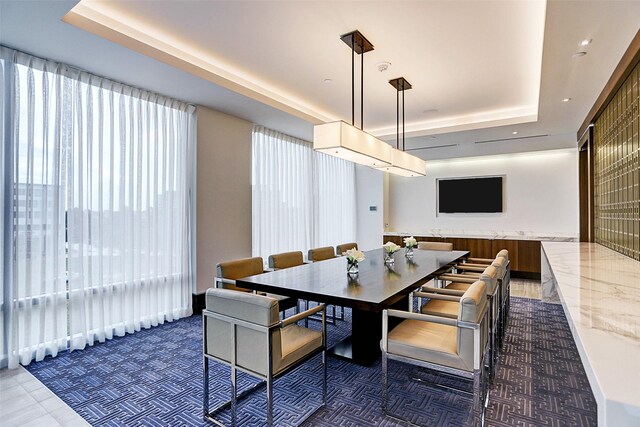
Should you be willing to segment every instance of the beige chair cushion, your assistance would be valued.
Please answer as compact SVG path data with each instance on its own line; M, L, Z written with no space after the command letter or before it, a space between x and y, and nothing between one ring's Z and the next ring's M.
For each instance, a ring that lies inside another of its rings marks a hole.
M421 313L426 314L451 318L458 319L459 307L459 303L455 301L448 301L435 299L431 299L421 307Z
M388 352L394 354L455 368L468 370L467 366L457 353L457 344L456 340L458 327L414 320L405 320L388 333Z
M445 289L457 290L464 291L468 290L471 284L467 283L456 282L452 282L445 287Z
M348 250L352 249L356 249L358 248L357 243L353 242L351 243L347 243L336 246L336 254L337 256L341 256Z
M304 264L303 255L302 251L296 251L292 252L287 252L269 256L268 261L270 268L275 269L284 269Z
M308 252L308 259L315 262L329 259L336 258L335 252L333 247L323 247L321 248L310 249Z
M428 250L449 251L453 250L453 243L439 242L422 241L418 243L418 249L423 250Z
M388 352L412 358L468 371L473 371L474 365L474 330L428 322L413 320L405 320L388 334ZM487 308L486 286L482 281L477 281L472 284L461 298L460 303L450 301L430 300L428 304L438 302L435 306L447 311L454 307L457 311L457 319L476 323L481 320ZM481 328L481 342L486 345L487 341L486 322Z
M294 324L288 326L281 330L281 358L278 360L274 360L274 373L281 371L322 346L322 332L298 326Z

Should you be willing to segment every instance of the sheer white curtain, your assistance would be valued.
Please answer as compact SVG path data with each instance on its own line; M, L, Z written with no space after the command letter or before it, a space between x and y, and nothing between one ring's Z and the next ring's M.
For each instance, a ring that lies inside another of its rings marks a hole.
M262 256L265 260L270 254L298 250L305 252L309 248L328 245L333 246L340 243L355 240L355 169L353 163L314 152L311 143L256 125L253 132L252 157L252 250L254 256Z
M314 175L314 219L313 223L314 231L313 247L331 246L356 240L356 209L355 168L354 163L321 153L314 153L315 160Z
M4 220L2 360L12 367L55 354L62 349L75 349L191 314L190 297L192 289L191 223L195 137L195 107L116 83L52 62L0 47L2 51L4 128L3 137L3 210Z
M252 251L254 256L262 256L265 260L271 254L294 250L302 250L312 246L313 191L313 181L312 170L314 163L313 152L304 141L261 127L255 127L253 133L252 156Z

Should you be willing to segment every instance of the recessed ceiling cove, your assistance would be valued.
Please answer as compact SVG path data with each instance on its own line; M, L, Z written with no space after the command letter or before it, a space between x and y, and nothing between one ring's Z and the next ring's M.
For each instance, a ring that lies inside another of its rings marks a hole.
M376 48L364 60L364 129L371 134L387 139L395 137L395 91L387 81L404 75L413 85L411 100L406 107L406 137L479 129L536 121L538 116L545 21L546 1L426 1L422 2L262 1L141 2L127 1L114 2L82 0L64 17L64 21L236 92L316 124L338 120L350 121L351 53L339 36L355 29L362 31ZM384 71L379 70L379 63L390 63Z

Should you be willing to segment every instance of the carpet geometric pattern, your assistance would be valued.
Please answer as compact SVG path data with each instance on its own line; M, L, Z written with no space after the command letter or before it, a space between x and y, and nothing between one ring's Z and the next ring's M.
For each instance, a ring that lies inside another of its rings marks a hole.
M82 351L69 352L28 365L28 370L93 426L212 426L202 418L202 319L196 315L105 342ZM510 321L495 380L491 388L486 420L488 426L596 426L596 404L561 306L523 298L512 298ZM380 361L368 368L328 357L328 405L304 423L310 426L393 426L406 424L380 414ZM429 373L398 362L390 362L390 409L420 425L433 426L461 426L470 420L471 403L465 396L429 387L414 378L431 378ZM274 423L279 426L293 425L320 403L320 355L277 380L274 387ZM238 421L241 426L263 425L265 421L266 398L263 387L239 403ZM230 391L228 368L212 361L210 365L211 408L228 399ZM346 320L328 326L329 345L350 334L349 309ZM256 382L251 377L239 374L239 390ZM228 425L230 417L227 410L219 418Z

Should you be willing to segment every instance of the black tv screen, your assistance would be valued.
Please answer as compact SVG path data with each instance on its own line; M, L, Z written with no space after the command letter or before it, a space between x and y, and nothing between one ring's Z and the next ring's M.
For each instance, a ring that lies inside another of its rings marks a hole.
M502 177L481 177L479 178L441 179L438 180L438 213L498 213L503 211L503 181Z

